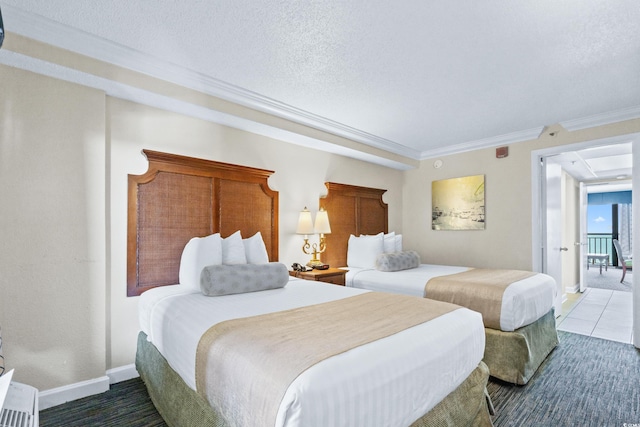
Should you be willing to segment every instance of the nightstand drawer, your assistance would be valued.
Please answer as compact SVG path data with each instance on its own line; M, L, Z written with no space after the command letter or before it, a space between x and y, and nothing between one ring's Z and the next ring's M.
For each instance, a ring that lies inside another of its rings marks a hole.
M345 274L338 274L340 275L336 275L324 277L316 279L320 281L343 286L345 285Z
M319 281L332 284L344 286L345 284L345 276L347 271L345 270L334 268L330 268L326 270L312 270L304 272L294 272L290 271L290 275L302 279L315 281Z

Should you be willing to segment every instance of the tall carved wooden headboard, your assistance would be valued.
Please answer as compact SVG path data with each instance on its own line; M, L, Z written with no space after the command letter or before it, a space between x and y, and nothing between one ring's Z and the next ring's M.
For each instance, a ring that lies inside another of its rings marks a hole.
M223 238L239 230L245 239L260 231L266 246L270 261L278 261L278 192L269 189L267 181L273 171L264 170L147 150L142 151L150 163L147 172L141 175L128 175L128 187L127 296L136 296L150 288L178 283L180 259L185 244L193 237L200 237L219 232Z
M322 256L322 261L334 267L342 267L347 265L347 245L350 234L357 236L363 234L376 234L380 232L388 233L388 205L382 201L382 196L387 190L328 182L324 184L328 190L328 194L319 200L319 206L327 211L330 220L331 234L326 236L327 247L326 251Z

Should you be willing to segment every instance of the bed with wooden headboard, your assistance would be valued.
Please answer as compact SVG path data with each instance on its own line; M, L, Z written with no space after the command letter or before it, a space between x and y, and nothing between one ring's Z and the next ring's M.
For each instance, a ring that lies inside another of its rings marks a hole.
M150 163L147 172L141 175L129 175L127 296L136 296L149 289L178 283L180 256L186 243L193 237L219 233L225 238L240 229L242 236L249 237L260 231L271 261L278 261L278 192L269 189L267 181L272 171L147 150L142 151Z
M388 205L383 201L382 197L386 190L328 182L324 184L328 191L325 197L320 198L319 206L327 211L331 220L331 233L325 236L328 247L323 255L324 262L334 267L343 267L347 265L347 244L350 234L359 235L375 234L388 231Z
M220 411L215 410L191 382L195 375L185 375L185 359L195 366L197 340L203 341L208 328L216 322L229 323L218 319L213 323L183 323L193 316L207 321L226 312L241 312L242 322L258 316L262 324L263 314L275 303L282 310L293 301L303 301L312 306L318 306L318 295L324 301L341 300L346 296L375 295L359 290L290 278L285 269L286 284L276 289L211 297L192 289L185 291L179 283L182 250L191 239L219 233L223 238L240 230L244 238L261 232L271 262L278 260L278 193L268 188L267 179L273 172L265 170L145 150L149 165L147 173L129 177L128 294L139 295L141 332L138 337L136 366L157 409L170 426L231 425ZM318 390L316 383L348 380L354 397L367 392L357 388L358 381L371 382L372 373L365 370L363 380L354 381L352 363L361 367L363 360L375 361L379 359L372 354L388 353L389 347L398 348L410 342L432 348L435 334L443 334L436 347L440 349L448 345L452 333L469 334L463 341L481 342L482 326L478 315L468 310L455 310L447 315L461 316L458 329L444 332L430 321L418 324L418 337L407 341L402 335L394 334L346 351L353 356L335 355L331 373L321 369L321 381L315 379L305 390ZM472 363L469 376L460 378L460 384L412 425L491 425L484 393L488 374L487 366L481 361L482 347L460 349L456 343L449 351L456 357L463 355L466 364ZM336 408L340 391L323 393L311 399L308 394L295 392L297 401L308 402L330 415L328 408ZM371 194L354 201L351 207L360 213L372 204L381 205L381 197ZM376 371L395 372L393 366L408 366L404 357L421 360L408 354L376 366ZM395 397L388 390L374 395L364 394L360 399L370 402L390 402ZM382 223L371 224L365 214L356 225L365 231L380 227ZM449 354L437 363L449 363L452 374L461 370L461 361L453 362ZM439 386L434 381L414 380L415 385L430 383L428 396ZM293 416L285 425L299 425L301 417ZM377 411L354 415L362 421ZM182 357L192 352L193 358L173 359L176 354ZM360 318L347 309L351 321ZM338 407L335 414L353 411ZM284 407L295 406L282 397ZM331 228L339 230L339 221L334 221ZM241 346L245 355L255 351ZM259 306L258 314L246 313ZM379 421L374 419L366 425L376 425ZM363 335L362 328L358 328L357 335ZM404 318L408 312L398 310ZM443 372L435 367L434 374ZM323 361L313 366L318 369ZM159 314L166 313L169 320ZM307 374L306 370L296 380Z
M553 294L556 284L550 276L523 272L532 276L520 283L513 303L507 310L503 304L502 312L516 312L520 309L529 313L529 321L518 319L524 325L501 329L499 325L486 327L486 347L484 359L490 369L492 376L511 383L526 384L542 362L558 343L553 306ZM327 249L322 258L332 266L349 268L347 257L349 236L372 235L388 232L388 205L382 201L382 196L387 190L327 182L328 195L319 199L320 206L325 208L331 220L332 233L327 237ZM431 293L425 290L426 283L435 281L432 272L436 270L445 288L436 299L460 304L478 311L476 307L459 301L480 300L472 295L461 298L450 292L446 286L453 286L452 282L443 283L444 275L454 274L447 269L460 269L461 267L438 266L419 263L419 255L415 252L416 268L393 272L379 271L377 267L368 267L361 270L355 267L347 273L347 285L370 290L430 297ZM499 270L486 270L495 277ZM505 296L501 303L512 303ZM483 269L472 269L480 274ZM477 292L477 288L471 288L471 293ZM416 284L407 285L411 281Z

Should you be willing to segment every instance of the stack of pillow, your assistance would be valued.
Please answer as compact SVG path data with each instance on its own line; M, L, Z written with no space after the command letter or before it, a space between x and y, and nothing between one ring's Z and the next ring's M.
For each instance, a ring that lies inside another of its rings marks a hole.
M218 233L203 237L194 237L186 244L181 257L179 273L179 282L183 286L202 291L206 295L223 295L283 287L288 282L288 271L282 263L270 263L266 247L260 232L246 239L242 238L240 231L236 231L225 239Z
M347 254L347 266L351 268L373 269L377 269L381 271L395 271L418 267L420 263L419 255L414 251L409 251L403 252L402 243L402 235L391 232L386 234L382 232L376 235L364 235L358 236L350 235L348 243Z
M350 235L348 242L347 255L347 266L353 268L366 268L368 269L375 268L375 262L378 256L385 253L392 253L402 251L402 235L391 232L386 234L381 232L375 235L362 235L358 236Z

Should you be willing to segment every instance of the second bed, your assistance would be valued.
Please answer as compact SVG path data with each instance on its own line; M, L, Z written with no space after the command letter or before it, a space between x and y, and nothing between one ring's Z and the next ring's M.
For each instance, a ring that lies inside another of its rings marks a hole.
M323 261L334 267L347 267L346 285L358 288L423 297L450 302L481 312L485 326L486 343L483 361L487 364L493 377L513 384L526 384L558 343L553 305L556 289L556 282L546 274L513 270L495 270L473 269L467 267L422 264L417 253L403 250L402 236L388 232L388 206L381 200L384 190L333 183L326 183L328 195L320 200L320 206L328 212L330 217L340 218L340 222L332 225L332 233L327 236L327 253L323 255ZM377 256L388 252L388 258L382 260L383 267L376 267ZM392 259L397 255L403 259Z
M430 295L427 284L433 279L438 278L444 280L457 274L477 270L463 267L421 264L418 267L400 271L386 272L374 269L350 268L346 276L346 285L357 288L437 299L464 305L483 314L485 325L486 343L483 361L488 365L492 376L507 382L518 384L526 384L542 362L558 343L553 306L555 283L550 276L538 273L514 282L505 288L497 314L489 315L486 310L487 300L478 293L472 297L472 291L465 296L458 293L440 293L437 297ZM493 323L489 322L487 318L493 318ZM486 271L489 275L494 271Z

